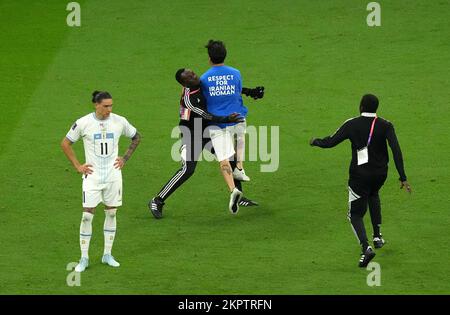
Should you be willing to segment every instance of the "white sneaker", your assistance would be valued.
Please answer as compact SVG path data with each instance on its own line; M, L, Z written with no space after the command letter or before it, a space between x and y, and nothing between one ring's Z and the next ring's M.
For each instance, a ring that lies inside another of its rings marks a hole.
M250 181L250 178L245 174L245 170L244 169L240 170L236 167L233 172L233 175L234 179L242 181Z
M232 214L237 214L239 210L239 202L242 196L243 195L241 191L240 191L236 188L234 188L230 196L229 209Z
M120 265L121 264L117 262L111 254L104 254L102 258L102 262L103 264L107 264L112 267L119 267Z
M75 271L80 273L81 272L85 271L89 264L89 262L88 258L82 257L80 260L79 264L75 267Z

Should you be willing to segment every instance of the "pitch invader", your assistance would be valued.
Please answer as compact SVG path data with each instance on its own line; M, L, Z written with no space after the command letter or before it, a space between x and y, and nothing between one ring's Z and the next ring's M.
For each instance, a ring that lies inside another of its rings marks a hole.
M211 122L226 123L243 121L238 113L232 113L227 116L216 116L209 113L206 108L206 103L201 90L199 77L190 69L181 68L175 73L175 78L183 87L180 103L180 120L179 124L182 137L182 144L180 152L182 159L182 166L161 189L157 196L150 200L148 206L151 212L156 219L161 219L163 214L163 208L165 201L173 193L194 174L201 152L205 148L215 154L210 142L211 139L204 137L206 129ZM236 214L240 206L255 206L257 203L242 196L240 200L234 198L233 193L230 198L229 209L232 214ZM243 93L256 99L264 97L264 89L254 88L256 89L243 88ZM237 191L242 192L242 185L240 179L234 179L233 183ZM237 165L235 161L230 161L230 165L234 170Z
M121 170L134 152L140 141L140 135L135 128L123 117L112 113L113 101L111 95L107 92L94 91L92 101L95 106L95 111L77 120L73 125L61 143L62 149L77 171L82 174L82 201L83 211L80 229L80 238L81 258L79 263L75 268L75 272L82 272L89 266L89 257L88 253L90 240L92 235L92 223L96 207L100 203L105 204L104 239L104 251L102 259L102 263L115 267L121 266L111 254L116 232L116 216L117 210L122 204L122 175ZM70 145L76 142L82 137L85 154L85 163L81 165ZM120 136L125 136L132 139L131 144L123 157L118 156L118 145Z

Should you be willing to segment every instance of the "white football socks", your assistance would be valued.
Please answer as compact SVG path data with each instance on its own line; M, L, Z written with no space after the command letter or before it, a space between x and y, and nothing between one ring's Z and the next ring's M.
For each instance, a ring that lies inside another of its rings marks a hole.
M111 252L116 232L116 215L117 209L105 209L104 233L104 255L109 254L111 254Z
M81 254L83 258L89 258L88 253L90 240L92 235L92 226L93 214L88 212L83 212L82 217L80 228L80 244Z

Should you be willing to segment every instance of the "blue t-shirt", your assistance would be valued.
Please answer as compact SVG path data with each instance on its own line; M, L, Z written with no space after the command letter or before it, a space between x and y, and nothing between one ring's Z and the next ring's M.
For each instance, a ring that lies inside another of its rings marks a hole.
M240 114L241 117L246 117L248 110L244 105L241 94L242 90L242 84L240 72L236 69L228 66L222 65L224 66L213 66L200 77L201 82L202 92L206 100L207 110L212 114L218 116L227 116L235 112ZM223 128L227 126L237 124L235 123L216 123L219 127Z

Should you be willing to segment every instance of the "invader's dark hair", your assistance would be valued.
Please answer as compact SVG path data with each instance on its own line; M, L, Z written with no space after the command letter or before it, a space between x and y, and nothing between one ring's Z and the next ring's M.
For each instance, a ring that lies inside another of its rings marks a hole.
M183 84L184 83L182 78L181 77L182 74L185 70L185 68L182 68L178 70L177 71L175 75L175 79L178 81L176 82L179 82L182 86Z
M94 91L92 94L92 102L95 103L100 103L105 99L112 99L112 97L110 93L105 91Z
M208 44L204 47L208 49L208 54L212 62L212 63L217 64L223 63L226 57L227 53L227 51L225 45L222 41L209 40Z
M379 101L377 97L375 95L371 94L367 94L363 96L360 103L361 112L365 112L376 113L379 103Z

